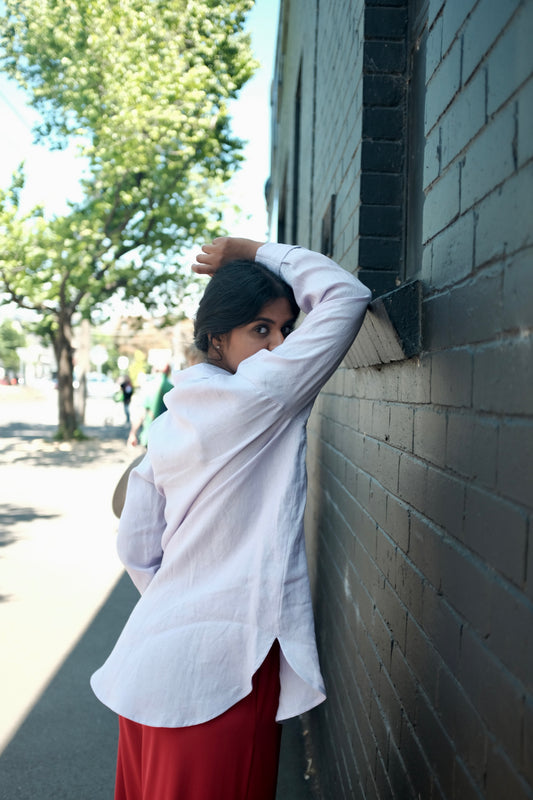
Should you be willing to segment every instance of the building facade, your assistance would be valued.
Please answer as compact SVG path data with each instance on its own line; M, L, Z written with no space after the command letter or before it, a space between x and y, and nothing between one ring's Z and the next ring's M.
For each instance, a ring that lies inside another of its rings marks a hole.
M495 798L533 798L533 346L533 3L528 0L282 0L272 102L272 166L266 193L273 237L327 253L371 287L375 299L358 342L320 395L309 424L307 537L321 661L329 700L306 717L316 794L326 800L356 798Z

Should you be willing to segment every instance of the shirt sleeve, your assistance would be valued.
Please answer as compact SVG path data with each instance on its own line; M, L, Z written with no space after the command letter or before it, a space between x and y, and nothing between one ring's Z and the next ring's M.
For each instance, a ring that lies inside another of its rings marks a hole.
M361 327L371 296L371 291L347 271L325 256L301 247L269 243L258 249L256 260L284 279L293 289L297 303L306 316L302 324L278 347L272 351L262 350L240 364L237 372L255 384L259 390L272 396L291 413L295 413L314 399L324 384L339 365Z
M125 504L120 519L117 541L117 552L133 582L142 595L160 566L163 553L161 542L166 525L164 514L164 497L157 489L154 483L153 471L147 455L138 467L131 471L128 483Z

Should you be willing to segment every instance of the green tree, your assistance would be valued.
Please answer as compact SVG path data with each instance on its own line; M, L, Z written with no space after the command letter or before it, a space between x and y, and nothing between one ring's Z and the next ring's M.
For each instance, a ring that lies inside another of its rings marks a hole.
M76 425L72 386L73 357L72 326L77 317L89 317L94 309L119 291L125 299L137 297L149 308L164 291L177 292L187 279L177 264L179 254L200 240L221 233L222 187L239 165L242 143L231 134L227 104L255 70L248 35L243 32L244 19L254 0L38 0L6 0L0 18L0 67L26 90L30 102L40 113L42 122L36 130L37 139L59 149L74 137L84 158L83 201L69 206L68 214L47 219L42 209L20 213L20 191L25 183L22 168L13 178L12 185L0 192L0 287L7 299L38 312L41 332L50 336L58 362L59 429L67 438L73 435Z
M10 320L4 320L0 325L0 363L5 370L15 372L19 371L20 361L16 351L17 348L24 347L26 343L26 338L24 334L14 326Z

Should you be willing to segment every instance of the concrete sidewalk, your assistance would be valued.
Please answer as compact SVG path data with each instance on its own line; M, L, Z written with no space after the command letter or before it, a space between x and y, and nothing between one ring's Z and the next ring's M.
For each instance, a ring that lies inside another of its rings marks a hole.
M89 676L106 658L138 595L115 556L114 539L117 523L111 512L111 493L123 469L135 455L125 444L126 432L116 406L99 399L88 408L87 442L65 445L54 444L55 397L34 396L17 388L0 394L0 623L2 658L0 665L0 749L0 800L112 800L117 736L116 716L98 702L89 688ZM306 764L300 720L293 720L284 727L277 800L311 800L310 782L305 780Z

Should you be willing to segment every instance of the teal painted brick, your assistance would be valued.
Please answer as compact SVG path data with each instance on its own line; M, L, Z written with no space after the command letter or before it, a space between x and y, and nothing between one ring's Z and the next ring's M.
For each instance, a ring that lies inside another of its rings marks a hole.
M497 482L498 490L503 496L520 504L526 509L530 506L532 498L533 452L533 421L519 419L514 422L505 422L501 424L499 433L498 466L498 473Z
M448 350L432 354L432 363L431 401L438 405L457 407L470 407L472 403L472 354L468 348Z
M461 81L461 44L459 40L446 55L441 59L426 88L425 117L425 129L426 133L432 129L454 97L459 89Z
M442 13L442 10L445 4L445 0L429 0L428 9L428 26L432 26L437 16Z
M459 216L461 208L460 201L460 188L461 184L460 165L455 162L447 168L427 191L424 207L423 224L423 241L426 242L438 233L448 227L452 220Z
M522 632L529 629L533 626L533 607L528 598L515 591L511 585L500 581L494 581L491 586L490 618L491 622L491 636L489 642L491 652L505 667L508 673L509 680L515 684L517 692L522 694L530 689L531 683L531 669L533 665L533 642L530 636L524 636Z
M472 705L467 695L457 679L445 666L440 669L436 706L440 717L447 731L454 741L458 750L461 754L461 759L473 774L479 783L482 784L484 767L486 762L487 738L486 728L480 716Z
M450 291L447 290L424 301L423 310L423 321L422 336L426 349L430 351L440 350L449 346L451 328L450 305Z
M469 485L466 489L465 516L462 537L465 544L478 555L488 565L492 565L499 573L519 586L523 585L527 538L527 519L524 513L508 502L482 489Z
M399 372L397 379L397 399L403 403L416 404L430 402L431 380L431 362L429 358L414 358L402 363L402 368Z
M504 330L509 331L523 330L533 328L533 279L531 281L533 260L533 248L528 248L510 257L505 264L503 275L502 313L503 317L502 324Z
M414 454L418 457L431 462L439 466L444 466L446 459L446 438L447 418L443 412L429 407L420 407L415 410L414 417Z
M506 796L512 797L515 800L530 800L531 796L531 792L530 787L516 772L513 764L502 750L493 744L489 752L485 782L486 800L500 800L501 797Z
M445 536L443 531L437 526L418 513L412 512L410 522L410 531L408 555L413 563L434 589L440 589L441 583L441 572L442 552L445 545ZM421 618L417 619L421 624Z
M471 0L464 0L461 2L452 2L445 2L442 15L443 26L442 41L442 47L443 53L447 52L454 41L461 33L465 21L475 7L476 3Z
M515 135L515 108L509 105L499 113L483 130L475 140L471 142L465 154L461 178L461 210L463 213L512 175L515 169L515 164L513 152L513 139Z
M533 163L529 163L518 172L514 173L496 190L486 197L476 208L477 222L475 233L475 266L481 266L491 260L516 252L533 244L533 227L531 223L531 187L533 183Z
M447 439L446 444L446 466L455 473L473 482L493 489L496 485L496 467L498 460L499 419L495 417L480 417L476 414L469 411L448 411Z
M426 70L425 79L427 85L439 65L442 57L442 15L436 19L435 23L428 31L426 43Z
M417 733L423 743L435 778L434 791L439 791L442 797L451 797L453 789L453 768L455 753L454 744L433 707L434 705L421 693L417 707L416 726Z
M474 354L473 383L473 403L475 408L479 410L509 415L531 414L531 399L533 395L533 334L529 333L523 336L508 339L478 348ZM509 391L509 386L513 386L513 392Z
M502 279L503 265L499 263L478 273L469 281L451 289L449 298L450 324L449 345L456 346L479 343L492 340L503 332L502 297Z
M439 121L441 133L441 166L445 167L460 154L485 125L486 121L486 93L485 89L486 79L485 70L480 70L469 83L459 91L449 108Z
M487 53L502 34L503 29L520 4L520 0L481 0L472 12L464 28L464 43L462 77L463 83L467 81L473 72L485 58Z
M417 652L415 647L408 654L412 662L418 665L418 671L421 676L423 685L431 697L435 698L438 685L438 662L435 670L436 653L451 671L455 672L459 666L461 654L463 622L460 616L442 594L436 592L430 587L425 588L422 628L428 643L426 651ZM428 660L427 649L435 649L435 654L432 660Z
M533 5L529 3L523 3L502 35L494 48L487 57L488 84L487 105L487 111L490 116L515 93L518 87L532 75L533 67L531 56L531 32L533 28ZM506 69L502 69L502 64L508 65Z
M454 285L472 273L474 257L475 218L473 212L468 212L452 222L433 239L432 246L432 256L431 279L432 286L436 289ZM456 320L450 320L452 327Z
M388 433L389 437L387 441L393 446L402 450L412 451L413 445L413 421L414 409L407 405L397 404L389 404L390 418L390 425Z
M532 77L520 92L517 97L518 111L517 154L517 164L520 168L533 157L533 137L531 133L533 129L533 79Z
M441 135L442 137L440 125L436 125L426 136L423 156L424 160L423 181L424 190L426 189L436 180L440 173L441 169L441 156L442 152Z
M521 761L523 772L529 783L533 785L533 759L530 758L533 751L533 698L529 697L525 699L524 718L524 737L521 757Z
M454 537L459 537L462 529L465 489L464 482L453 475L448 474L442 470L429 467L427 475L426 494L423 505L420 507L428 518L445 529Z

